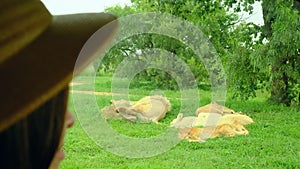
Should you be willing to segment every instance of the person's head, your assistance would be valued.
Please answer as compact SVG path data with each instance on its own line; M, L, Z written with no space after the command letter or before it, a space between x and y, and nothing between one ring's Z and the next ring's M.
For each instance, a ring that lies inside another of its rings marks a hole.
M74 118L68 113L66 113L67 109L68 88L61 91L55 96L32 112L32 113L11 126L7 129L0 133L0 147L1 151L0 156L0 161L1 167L8 169L23 169L35 168L46 169L51 165L52 168L58 167L57 159L53 158L55 154L60 152L61 141L63 137L63 131L65 127L70 127L74 122Z
M32 0L20 1L22 0L4 0L0 2L0 26L0 30L1 34L0 39L0 73L1 85L0 92L2 98L0 104L0 168L11 169L57 169L60 161L63 159L64 155L61 150L64 143L65 130L74 124L74 118L71 113L67 110L68 94L69 90L68 86L74 74L78 74L95 57L94 54L98 54L103 50L103 46L110 40L117 27L116 22L107 27L103 26L117 18L108 14L82 14L58 16L52 16L40 1ZM97 43L78 62L77 58L81 50L85 43L96 31L101 34L101 38L96 40ZM105 29L98 31L101 27Z

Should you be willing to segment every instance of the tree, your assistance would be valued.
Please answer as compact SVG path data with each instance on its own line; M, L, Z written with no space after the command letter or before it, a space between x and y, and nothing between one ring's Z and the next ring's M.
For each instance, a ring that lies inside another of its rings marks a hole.
M300 73L299 75L300 69L300 55L299 51L300 45L300 25L299 6L297 5L298 1L284 1L264 0L262 4L265 24L265 36L269 42L266 45L267 51L265 51L266 58L270 59L268 64L272 65L271 72L271 95L270 99L276 103L283 103L288 106L294 102L300 102L300 92L299 88L300 80L299 81Z
M295 0L290 0L286 1L280 0L261 0L262 3L264 24L261 28L261 35L258 43L247 49L252 51L247 54L251 61L246 68L250 68L243 71L243 79L251 79L251 77L256 76L255 80L257 85L253 85L253 81L240 81L242 87L236 91L245 91L244 94L246 98L250 92L254 93L253 89L257 89L263 83L271 94L270 101L277 104L282 103L288 106L291 104L300 104L300 89L299 85L300 69L299 70L300 56L299 50L300 44L300 18L299 14L300 6L300 2ZM237 5L236 1L226 0L225 3L228 7L232 7L236 5L235 11L239 11L243 10L251 13L252 9L249 5L253 4L255 0L240 0ZM241 63L249 62L249 59L242 58L244 59ZM237 74L236 79L242 75L237 72L233 72Z
M168 13L194 23L194 25L198 26L211 42L221 57L224 56L228 53L229 41L229 32L233 30L235 24L238 23L239 19L236 14L227 13L220 1L212 1L208 0L204 1L195 1L197 0L184 1L162 0L164 1L146 0L135 1L133 0L131 8L133 8L127 11L140 12L153 12ZM192 70L195 75L199 85L205 83L209 83L209 79L208 74L204 66L197 56L195 56L192 50L182 44L182 43L171 38L148 34L146 35L141 35L138 40L135 38L128 39L121 45L117 48L123 50L118 54L114 53L111 57L119 56L125 54L132 57L136 57L134 51L145 48L157 48L164 49L178 56L186 62ZM164 85L171 85L169 86L164 86L173 89L176 82L170 83L172 77L166 78L166 74L154 72L152 70L143 72L140 77L147 78L155 77L159 80L151 79L147 80L157 81L160 88ZM129 8L120 9L117 5L117 7L108 8L107 11L122 16L125 12L121 11ZM136 46L124 47L133 43L133 41Z
M300 105L300 30L300 19L299 15L300 5L300 0L237 0L215 0L217 1L204 0L200 1L196 0L132 0L132 6L124 8L118 7L109 8L108 11L115 13L120 16L137 12L155 12L168 13L183 18L199 27L210 40L214 46L222 60L225 67L228 77L227 81L230 87L234 92L234 96L244 99L255 97L257 89L264 89L271 93L270 100L275 103L282 103L288 106L295 103ZM135 50L147 47L163 48L179 56L189 64L195 74L203 74L205 70L194 57L192 52L188 50L178 42L173 39L167 39L154 35L143 35L141 40L134 38L128 39L118 46L121 51L116 50L112 57L121 56L135 56ZM256 1L262 2L263 11L264 25L260 26L254 24L241 21L235 13L230 12L231 8L236 12L245 11L251 14L253 10L252 4ZM151 77L154 71L145 72L141 77ZM209 76L204 76L197 79L199 83ZM161 77L158 81L165 85L163 79L166 77Z

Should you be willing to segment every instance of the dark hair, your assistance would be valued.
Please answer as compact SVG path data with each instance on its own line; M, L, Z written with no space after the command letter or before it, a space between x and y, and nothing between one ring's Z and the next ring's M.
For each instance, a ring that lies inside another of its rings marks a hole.
M0 164L1 168L10 169L48 169L53 157L57 150L62 132L67 104L68 87L60 92L54 97L45 103L33 112L28 116L18 122L9 128L0 133Z

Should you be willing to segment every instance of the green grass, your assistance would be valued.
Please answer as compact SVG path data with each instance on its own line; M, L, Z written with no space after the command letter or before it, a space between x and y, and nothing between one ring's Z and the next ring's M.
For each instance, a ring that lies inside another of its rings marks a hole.
M205 143L194 143L182 141L170 150L152 157L142 158L129 158L116 155L107 151L99 146L88 136L81 126L79 120L75 123L74 127L68 130L64 150L66 153L66 158L61 165L61 169L99 169L104 168L115 169L142 169L149 168L153 169L190 168L219 169L258 169L262 168L279 169L296 169L300 168L300 113L287 107L276 105L272 105L267 102L265 94L259 94L259 97L245 102L234 100L227 98L226 102L226 106L238 111L242 111L254 119L255 123L245 127L249 130L250 135L227 138L219 138L207 140ZM122 121L112 120L108 121L109 126L121 134L136 138L150 138L159 135L168 129L169 122L175 118L180 109L180 93L172 91L164 91L164 94L170 99L172 106L172 111L168 113L166 118L161 121L161 124L133 124L126 121ZM95 87L97 91L101 91L110 92L110 77L102 77L96 79ZM130 89L130 99L136 100L152 92L144 89ZM110 104L111 96L96 96L99 109ZM200 90L200 106L209 103L210 99L210 92ZM70 109L75 114L72 98L70 100ZM76 86L76 90L85 90L85 85ZM84 94L72 94L81 96L88 97ZM90 103L85 103L88 108ZM124 142L124 145L129 143Z

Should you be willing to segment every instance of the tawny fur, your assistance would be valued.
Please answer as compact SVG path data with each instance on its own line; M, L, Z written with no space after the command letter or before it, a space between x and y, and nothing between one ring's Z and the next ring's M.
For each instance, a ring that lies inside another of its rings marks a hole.
M147 96L141 99L135 103L130 107L117 107L117 111L125 118L133 122L139 121L144 122L153 122L158 123L158 121L165 117L167 112L171 110L171 105L169 101L166 97L155 95L151 96Z
M101 111L102 117L106 119L126 119L132 122L138 122L136 121L145 122L153 122L158 123L158 121L165 117L167 112L171 110L171 105L168 99L162 96L154 95L152 96L147 96L143 98L138 101L118 100L111 100L112 104L112 105L104 107Z
M214 128L215 127L196 128L196 127L191 128L187 128L181 129L178 135L179 138L182 139L186 139L190 141L196 141L203 142L203 141L200 137L201 134L210 134L209 138L224 137L231 137L239 135L247 135L250 133L249 132L245 127L240 124L236 122L232 124L224 124L218 125Z
M222 115L218 114L214 113L215 114L207 113L201 113L197 116L199 117L191 116L184 117L183 114L184 113L179 113L176 119L175 119L170 123L170 127L181 128L197 127L202 126L214 126L220 124L232 124L235 122L237 122L241 124L242 125L247 125L253 123L253 121L249 116L241 114L231 114L220 116Z
M220 125L221 124L233 124L234 122L238 122L240 124L244 126L250 124L252 124L254 122L252 118L246 115L240 114L230 114L222 116L221 116L216 124ZM194 126L207 126L208 119L210 115L214 115L213 114L207 113L200 113L197 118L193 125Z
M134 109L141 112L144 116L149 118L153 120L151 121L154 121L159 122L157 121L165 117L166 113L171 110L171 105L169 101L169 100L162 96L156 95L153 96L148 96L143 98L134 104L132 107Z
M198 108L195 113L196 117L197 116L201 113L208 113L213 112L223 114L233 114L237 113L233 110L228 108L229 107L222 106L214 102L211 103L206 105Z

